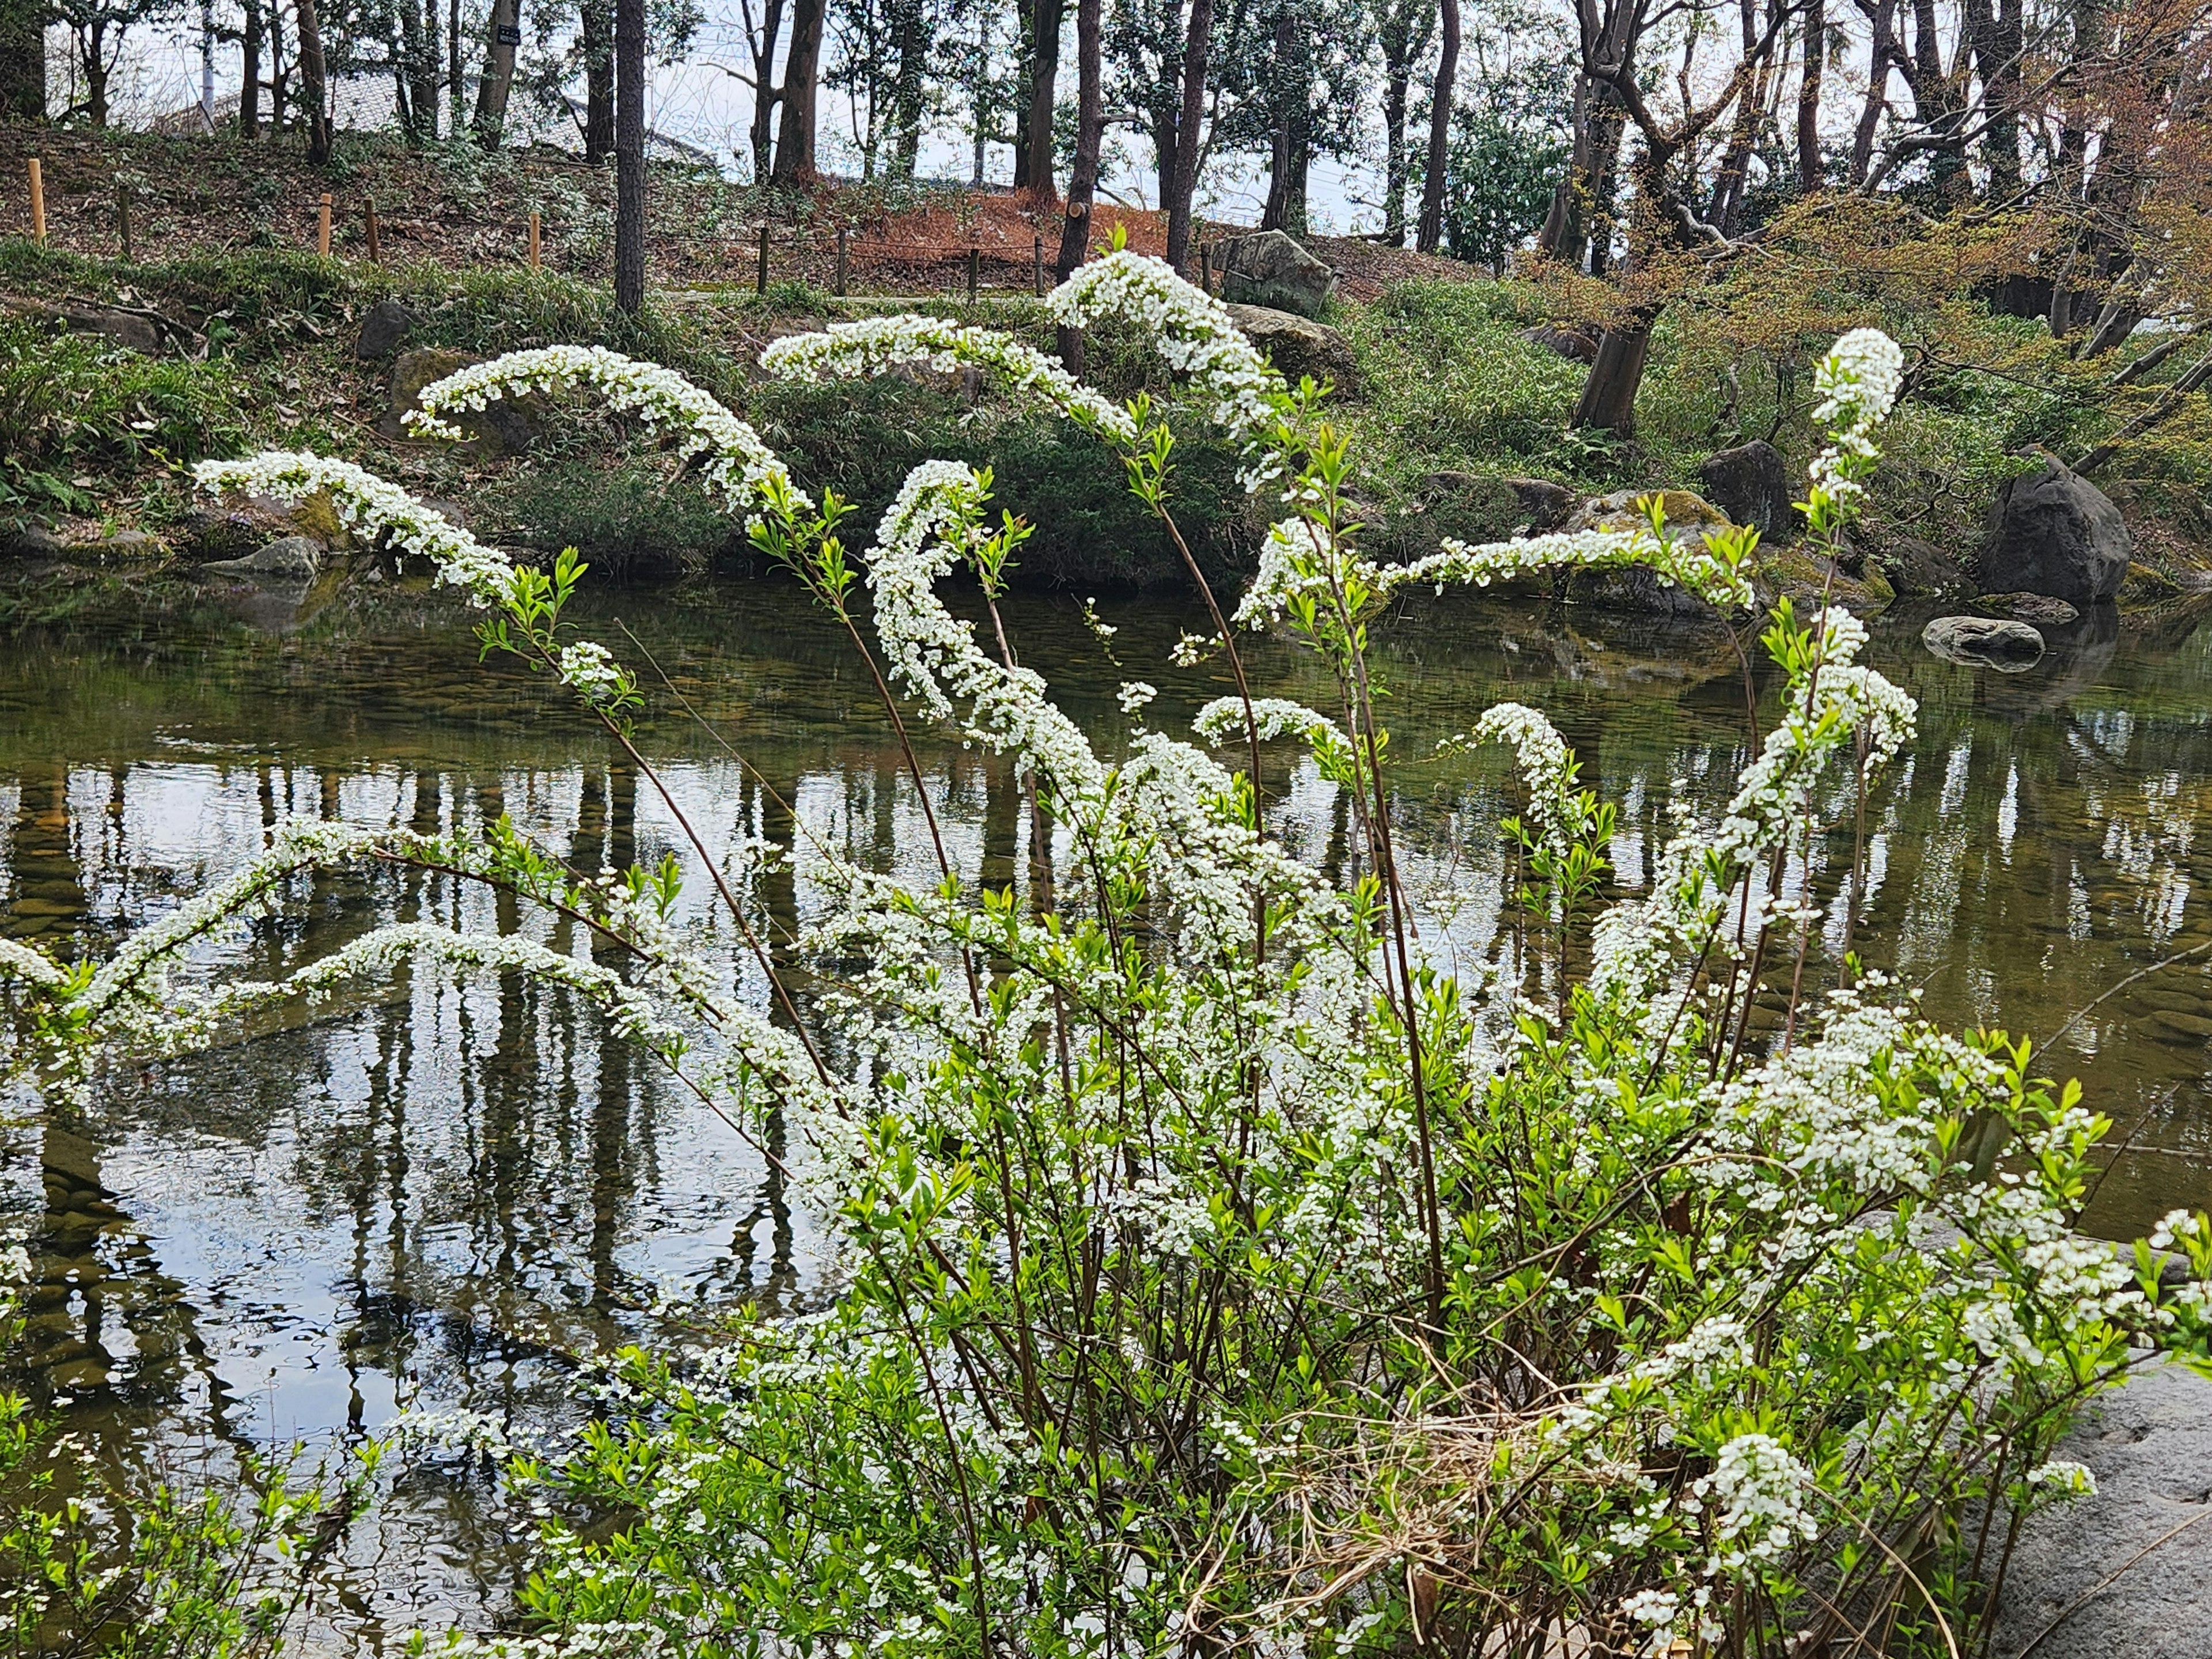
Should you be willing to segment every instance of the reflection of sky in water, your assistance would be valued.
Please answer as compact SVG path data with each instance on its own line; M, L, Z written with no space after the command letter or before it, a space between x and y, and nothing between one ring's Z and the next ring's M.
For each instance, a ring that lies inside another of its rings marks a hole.
M47 1353L107 1366L107 1386L76 1386L76 1420L117 1456L374 1431L405 1407L469 1407L544 1430L567 1422L568 1358L646 1331L641 1310L658 1285L789 1307L819 1290L811 1225L730 1128L540 990L406 978L125 1085L100 1101L82 1157L47 1149L98 1212L46 1247ZM204 607L27 632L0 659L0 926L58 943L113 937L248 858L284 811L451 831L506 814L581 868L675 854L691 878L681 916L712 934L735 994L763 1004L765 986L726 924L667 804L612 765L606 740L534 684L482 670L454 611L397 595L275 639ZM1875 653L1923 702L1918 741L1867 803L1866 880L1853 944L1920 985L1937 1017L2045 1033L2136 968L2212 937L2195 823L2212 802L2205 685L2212 635L2191 628L2058 649L2033 673L1997 679L1925 658L1902 618ZM1710 816L1750 753L1733 655L1621 623L1460 597L1418 605L1377 631L1404 850L1426 951L1470 974L1496 959L1511 878L1495 823L1518 804L1501 755L1424 758L1504 696L1550 712L1620 817L1610 851L1622 889L1644 885L1680 803ZM687 720L649 714L640 742L717 862L738 871L751 837L789 844L788 869L746 876L750 900L783 930L823 915L825 852L934 879L927 818L846 644L780 589L759 584L692 599L617 596L663 667L757 773ZM2203 1193L2212 981L2191 968L2114 996L2075 1029L2063 1057L2135 1139L2100 1198L2100 1224L2120 1231ZM373 1648L417 1620L486 1622L514 1557L465 1475L416 1469L349 1534L325 1633ZM1225 688L1218 670L1176 671L1164 659L1188 617L1169 599L1111 607L1119 664L1106 660L1065 602L1011 605L1018 644L1109 750L1119 742L1118 681L1153 680L1165 728ZM282 919L203 952L204 971L278 972L380 922L426 915L461 926L517 925L513 903L441 883L350 879L300 884ZM1028 885L1030 825L1009 769L923 727L917 735L949 858L967 881ZM1821 803L1832 828L1784 860L1784 886L1823 902L1805 982L1831 984L1844 935L1856 792L1838 780ZM1348 803L1286 744L1268 774L1269 824L1296 854L1343 877L1352 856ZM1258 689L1331 706L1311 659L1251 641ZM556 951L588 949L563 923L522 922ZM18 1158L11 1187L34 1206L37 1170Z

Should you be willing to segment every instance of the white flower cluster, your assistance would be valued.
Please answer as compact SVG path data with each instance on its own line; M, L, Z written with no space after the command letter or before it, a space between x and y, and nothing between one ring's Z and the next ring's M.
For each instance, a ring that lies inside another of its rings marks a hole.
M1163 260L1121 250L1084 264L1046 299L1047 313L1056 325L1074 329L1090 328L1110 319L1133 325L1147 338L1171 371L1186 375L1211 398L1210 418L1244 444L1255 464L1245 475L1246 488L1255 490L1281 474L1280 461L1258 453L1281 418L1287 390L1283 379L1237 327L1221 303L1182 278Z
M1575 763L1570 750L1549 720L1537 710L1515 702L1492 705L1468 733L1439 744L1440 750L1469 748L1488 742L1502 743L1512 749L1526 794L1531 826L1539 842L1556 854L1563 857L1582 830L1582 817L1574 800Z
M1814 386L1817 401L1812 417L1824 427L1869 429L1886 418L1895 403L1903 380L1904 355L1896 342L1878 328L1863 327L1841 336L1815 368Z
M1811 1472L1783 1444L1768 1434L1754 1432L1738 1436L1722 1444L1712 1473L1692 1485L1691 1494L1712 1508L1723 1569L1731 1569L1753 1562L1778 1565L1799 1543L1817 1540L1821 1529L1805 1502L1814 1486Z
M633 678L616 662L605 647L595 641L582 641L564 647L557 656L557 671L562 682L594 707L610 707L635 690Z
M811 502L791 481L784 464L747 423L677 371L599 347L554 346L513 352L462 369L423 388L405 423L420 435L459 439L465 435L442 416L455 411L480 410L495 400L591 386L615 408L638 418L648 429L673 434L675 453L682 462L698 461L700 480L736 514L757 522L763 505L776 492L801 511Z
M484 544L402 489L353 464L303 453L265 452L241 460L207 460L194 466L193 477L201 488L216 493L233 488L295 503L318 494L328 495L343 525L370 539L386 535L396 555L428 559L439 582L463 588L480 607L502 605L512 592L515 568L507 556Z
M781 380L811 381L878 377L898 367L917 367L944 374L970 367L992 372L1015 397L1061 414L1115 441L1127 442L1136 437L1136 425L1126 410L1069 374L1058 362L1003 332L916 314L902 314L832 325L824 331L790 336L770 343L760 356L763 367Z
M1878 454L1874 435L1893 406L1903 381L1903 353L1895 342L1880 330L1862 327L1841 337L1816 368L1814 421L1828 432L1831 442L1814 456L1809 469L1814 499L1810 506L1817 529L1832 509L1848 513L1864 495L1864 480L1871 474Z

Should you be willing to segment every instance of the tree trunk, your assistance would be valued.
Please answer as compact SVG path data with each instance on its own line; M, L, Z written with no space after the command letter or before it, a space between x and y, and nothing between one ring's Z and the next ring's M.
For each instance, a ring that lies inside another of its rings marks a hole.
M1200 153L1199 131L1205 105L1213 0L1191 0L1184 42L1179 118L1176 124L1172 185L1167 195L1166 262L1180 275L1187 272L1192 228L1193 208Z
M1272 100L1275 106L1272 122L1268 190L1261 222L1261 229L1287 229L1286 215L1291 167L1292 131L1291 95L1296 79L1291 69L1295 48L1294 21L1289 4L1279 6L1272 28Z
M1855 188L1865 183L1871 167L1874 141L1885 106L1892 69L1893 31L1896 0L1877 0L1870 21L1869 65L1867 91L1855 131L1850 167L1850 184Z
M1826 55L1825 0L1810 0L1803 19L1802 71L1796 111L1796 147L1800 191L1808 197L1825 186L1826 177L1820 141L1819 119Z
M642 309L645 280L646 246L645 94L646 43L645 0L617 0L614 8L616 90L616 179L617 185L615 297L619 308L634 316Z
M1016 184L1027 185L1042 200L1048 201L1054 196L1054 117L1058 67L1065 0L1034 0L1033 51L1026 120L1026 174L1018 167Z
M241 87L238 121L240 135L251 138L258 134L263 22L258 0L244 0L241 36Z
M893 117L894 141L892 177L908 182L914 178L917 162L924 97L927 43L922 27L921 0L897 0L897 67L893 86Z
M45 10L35 0L0 0L0 120L43 121L46 116L46 66L44 31Z
M447 131L458 135L464 122L465 76L463 64L461 0L448 0L447 16Z
M775 118L781 92L773 79L776 52L782 29L782 0L766 0L759 39L750 46L754 66L754 108L748 132L756 185L768 184L773 178L773 143L775 133Z
M1102 0L1077 0L1078 100L1077 142L1070 174L1060 242L1055 265L1056 281L1065 282L1084 262L1103 140ZM1083 338L1079 330L1060 329L1058 344L1064 366L1073 374L1083 369Z
M586 110L583 131L585 157L589 163L605 161L614 149L614 84L611 0L582 0L580 27L586 73Z
M1060 242L1054 269L1057 281L1066 281L1084 261L1089 240L1091 211L1095 197L1103 138L1102 0L1077 0L1078 108L1077 141L1070 173Z
M492 0L484 68L481 77L472 125L476 143L487 150L496 149L501 142L520 39L519 0Z
M1410 64L1393 60L1386 64L1383 108L1386 149L1383 240L1389 246L1403 247L1406 239L1406 204L1407 178L1406 128L1410 85Z
M1757 117L1762 100L1749 88L1737 102L1729 137L1715 181L1705 217L1725 234L1733 235L1747 175L1749 160L1756 138ZM1741 50L1747 58L1755 50L1759 33L1756 0L1740 0L1739 16Z
M1450 116L1461 42L1461 21L1458 0L1440 0L1441 52L1434 87L1420 216L1416 234L1417 251L1435 253L1442 242Z
M1604 428L1627 438L1634 431L1634 402L1648 356L1654 319L1639 312L1632 313L1605 331L1570 423L1575 428Z
M329 161L331 138L326 72L316 0L295 0L302 102L304 106L307 140L307 159L311 165L321 166Z
M105 46L106 19L96 15L79 40L78 60L86 73L86 115L94 128L103 129L107 125L108 107L107 89L109 79Z
M796 0L792 15L792 32L782 86L782 108L772 182L785 188L798 189L810 185L817 175L816 147L819 58L826 13L825 0Z

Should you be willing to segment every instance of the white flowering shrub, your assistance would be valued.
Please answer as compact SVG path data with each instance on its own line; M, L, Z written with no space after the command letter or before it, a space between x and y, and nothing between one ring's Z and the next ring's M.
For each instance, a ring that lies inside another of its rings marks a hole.
M1238 690L1201 713L1195 742L1146 726L1150 686L1124 688L1125 759L1108 760L1016 654L995 602L1026 526L990 512L989 476L938 460L908 476L862 558L847 550L843 502L806 496L738 418L665 371L598 353L519 353L428 389L429 416L514 392L586 384L654 422L849 633L901 742L919 719L1010 757L1050 862L1024 896L942 878L913 884L819 852L833 904L798 942L815 975L802 1004L768 950L743 878L701 852L721 908L713 933L678 927L674 868L576 873L502 823L473 840L288 826L258 864L101 965L68 967L4 945L19 1070L54 1090L95 1087L109 1056L190 1046L253 1005L414 963L553 980L600 1010L806 1192L837 1240L834 1295L804 1317L746 1320L687 1350L610 1361L598 1420L579 1445L506 1450L507 1479L544 1540L515 1651L1024 1656L1545 1650L1547 1631L1580 1631L1613 1652L1966 1651L2019 1514L2084 1487L2051 1451L2072 1409L2148 1346L2204 1349L2212 1301L2212 1227L2178 1215L2128 1263L2071 1232L2104 1123L2000 1034L1942 1032L1872 971L1821 997L1803 985L1812 896L1784 889L1841 769L1871 790L1913 727L1910 699L1857 660L1865 633L1841 610L1776 613L1764 639L1779 683L1753 759L1717 821L1682 823L1647 893L1605 906L1610 818L1539 711L1501 706L1463 739L1508 746L1520 765L1525 945L1495 978L1458 978L1423 950L1395 854L1389 750L1366 641L1394 592L1561 563L1644 562L1725 607L1748 601L1754 535L1637 531L1461 547L1405 568L1370 562L1348 518L1349 448L1197 293L1157 263L1115 251L1053 296L1058 321L1141 323L1282 505L1252 588L1186 651L1225 657ZM379 860L487 884L591 930L606 949L591 958L421 923L380 930L273 984L204 986L170 968L197 939L283 900L295 872ZM580 567L520 568L375 480L307 456L204 467L204 482L290 495L319 489L484 606L483 641L561 678L623 744L635 683L562 619ZM978 330L897 319L778 343L769 368L805 377L961 368L1066 412L1119 452L1134 488L1171 526L1173 432L1148 404L1116 411L1030 351ZM1818 383L1836 443L1815 471L1810 514L1826 535L1847 523L1898 377L1893 346L1850 336ZM1350 805L1359 873L1338 887L1278 841L1255 780L1266 744L1304 744ZM1328 709L1251 695L1231 618L1303 640L1332 671ZM956 570L981 580L986 621L962 621L936 592ZM744 1000L713 954L734 936L767 993ZM1995 1125L2012 1143L1995 1182L1972 1170ZM1759 1000L1784 1008L1778 1036L1753 1040Z

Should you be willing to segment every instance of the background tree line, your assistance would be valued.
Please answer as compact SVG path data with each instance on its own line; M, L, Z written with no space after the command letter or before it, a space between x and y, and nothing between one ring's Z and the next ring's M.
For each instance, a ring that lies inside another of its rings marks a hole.
M1828 257L1878 260L1884 235L2006 240L2012 269L1985 284L1995 307L2039 315L2085 356L2107 352L2148 316L2195 326L2207 167L2208 0L0 0L0 106L20 117L106 124L109 80L132 37L158 25L198 33L230 61L240 133L298 130L313 155L328 153L330 86L340 77L388 80L393 123L412 140L501 143L519 96L568 119L587 158L623 149L624 63L635 64L631 146L641 156L647 60L704 63L743 83L750 111L737 160L758 183L800 191L830 171L895 185L960 157L972 182L1009 184L1064 210L1063 270L1082 256L1090 199L1106 183L1164 211L1169 259L1190 264L1195 211L1226 183L1255 174L1263 224L1302 233L1316 222L1316 165L1334 163L1329 215L1368 210L1382 241L1546 272L1581 295L1597 327L1577 425L1626 430L1652 332L1668 302L1762 260L1795 265L1814 215L1851 231L1811 236ZM70 100L51 99L49 51L67 52Z

